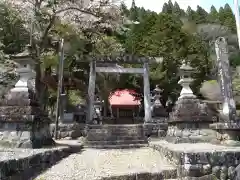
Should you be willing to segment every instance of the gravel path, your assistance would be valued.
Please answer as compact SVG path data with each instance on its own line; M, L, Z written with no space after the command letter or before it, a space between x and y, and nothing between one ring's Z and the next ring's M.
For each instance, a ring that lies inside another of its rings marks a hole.
M174 170L174 167L168 164L161 156L159 152L154 150L150 148L141 148L137 149L110 150L96 149L85 149L83 152L70 155L70 156L64 159L34 179L37 180L61 180L65 179L70 180L94 180L103 177L116 176L129 174L140 173L145 173L149 172L154 173L158 173L163 171Z

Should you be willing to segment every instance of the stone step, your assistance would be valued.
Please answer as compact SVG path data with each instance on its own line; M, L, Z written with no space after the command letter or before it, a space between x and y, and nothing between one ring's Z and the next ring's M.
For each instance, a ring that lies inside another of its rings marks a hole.
M97 129L95 130L90 130L88 131L94 133L98 134L96 133L101 134L114 134L118 135L121 134L119 135L124 134L134 135L137 134L143 134L143 130L133 131L110 131L101 129Z
M87 140L90 141L110 141L125 140L130 140L128 141L137 140L144 140L144 138L140 137L124 136L109 136L105 137L107 136L103 136L91 137L87 136Z
M149 145L145 144L126 144L112 145L106 144L102 144L100 145L84 145L84 148L88 148L103 149L133 149L137 148L146 147Z
M114 145L129 144L147 144L147 141L145 140L117 140L115 141L87 141L86 144L91 145Z
M124 131L138 131L143 129L143 127L141 126L133 127L135 126L125 127L120 127L122 126L116 127L104 126L100 127L99 126L95 127L88 127L89 130L101 130L99 129L110 131L116 132L114 131L121 131L119 132Z
M147 141L144 135L143 125L90 125L89 127L88 125L86 140L86 145L92 147L115 146L127 146L133 144L147 144Z
M127 132L129 131L123 132L118 132L104 131L94 131L90 130L89 132L88 130L88 133L97 134L104 134L119 135L131 135L129 136L138 135L143 135L143 131L135 132Z

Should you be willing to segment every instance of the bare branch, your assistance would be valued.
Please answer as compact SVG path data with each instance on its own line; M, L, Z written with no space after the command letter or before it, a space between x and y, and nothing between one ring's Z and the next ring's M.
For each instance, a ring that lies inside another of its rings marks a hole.
M69 8L62 9L55 12L55 15L65 12L65 11L74 10L78 11L82 13L91 15L96 17L100 17L98 15L94 13L80 8L74 7L67 7Z

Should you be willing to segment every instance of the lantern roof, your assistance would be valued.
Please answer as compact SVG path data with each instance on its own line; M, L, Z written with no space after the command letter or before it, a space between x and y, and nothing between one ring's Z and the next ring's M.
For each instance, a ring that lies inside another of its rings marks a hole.
M25 46L24 51L22 51L22 52L11 56L12 59L24 59L32 57L31 56L31 50L30 52L31 46L29 44Z
M182 64L180 68L180 70L191 71L194 69L189 65L190 64L185 61L187 60L183 60Z

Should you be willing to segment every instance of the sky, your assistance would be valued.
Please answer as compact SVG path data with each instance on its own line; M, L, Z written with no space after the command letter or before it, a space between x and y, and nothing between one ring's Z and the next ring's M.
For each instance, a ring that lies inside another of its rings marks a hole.
M199 5L205 9L207 11L209 11L211 6L213 5L218 9L222 6L224 6L227 2L233 9L233 2L234 0L172 0L173 4L176 1L177 1L181 8L186 10L188 6L192 7L192 9L196 9L197 5ZM164 3L169 1L167 0L135 0L136 5L139 7L144 7L145 9L149 9L156 12L160 12ZM125 0L126 5L129 7L131 6L132 0Z

